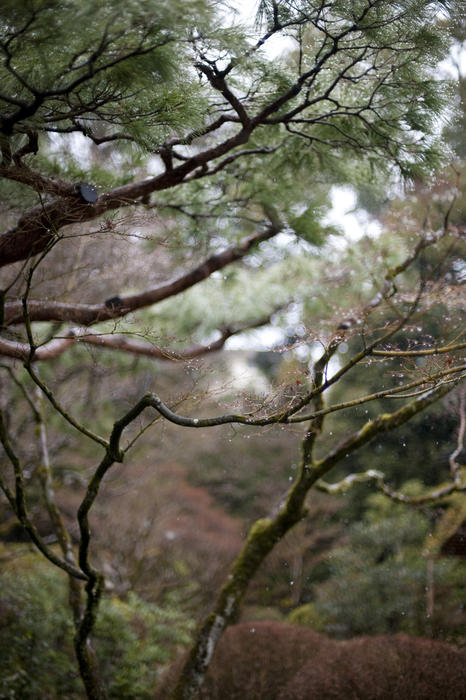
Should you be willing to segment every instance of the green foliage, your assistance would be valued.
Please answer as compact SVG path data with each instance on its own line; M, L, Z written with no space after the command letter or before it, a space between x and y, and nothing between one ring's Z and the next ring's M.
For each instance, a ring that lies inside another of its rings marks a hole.
M320 208L309 206L298 216L291 218L289 222L290 226L297 235L309 243L316 246L323 244L326 237L330 234L337 234L336 228L328 226L323 228L321 221L324 214L323 207Z
M110 157L99 172L88 172L84 180L107 187L124 182L129 170L134 177L134 154L144 152L158 153L164 140L189 134L186 145L209 124L210 116L230 111L230 105L218 106L219 91L197 75L195 67L199 61L224 66L231 62L227 83L251 117L289 92L293 96L274 110L266 127L252 131L247 148L267 150L251 159L232 160L223 171L215 169L215 184L231 197L233 186L247 208L252 203L271 202L286 216L294 217L295 231L315 245L327 235L319 205L328 203L316 189L325 182L324 193L328 195L328 182L354 182L361 178L360 170L392 178L394 163L408 179L433 170L443 154L437 143L438 119L452 93L446 83L430 77L448 49L448 30L437 21L446 3L409 0L398 3L353 3L336 0L326 3L297 2L260 3L256 33L236 22L220 0L200 0L105 2L42 0L19 2L3 2L0 26L5 46L0 72L2 87L0 106L8 125L4 128L12 152L23 146L27 131L68 133L77 132L99 139L120 134L124 139L112 142L113 153L118 152L118 168ZM271 60L263 50L251 51L251 43L265 24L279 36L294 37L302 49L287 48L284 55ZM61 161L62 176L81 177L74 164ZM48 172L54 164L44 165L44 145L40 158L26 157ZM235 122L224 126L223 137L237 133ZM212 200L211 186L205 188L203 200ZM333 47L333 33L342 35Z
M316 632L325 628L325 618L317 611L314 603L307 603L293 609L287 618L291 623L308 627L312 627Z
M423 546L431 525L425 513L392 503L383 495L369 497L369 507L361 521L350 526L348 530L348 542L329 553L327 560L330 572L328 580L315 588L312 612L320 630L346 637L364 634L380 634L402 632L428 636L434 626L437 634L449 637L464 634L464 623L452 623L460 606L466 565L458 558L442 558L435 562L434 576L436 595L439 601L432 620L426 613L426 588L429 584L427 570L427 561L422 554ZM406 485L406 491L412 493L419 489L420 484ZM300 621L299 610L296 614Z
M186 617L186 613L178 610L174 599L173 606L162 608L152 603L145 602L134 593L129 593L127 599L122 601L115 597L104 599L95 632L96 648L101 663L100 667L103 677L107 679L110 697L115 699L133 697L150 700L161 672L173 658L175 651L190 642L191 621Z
M74 658L72 620L66 598L66 583L62 576L46 565L40 565L28 559L26 564L15 565L15 570L3 573L1 577L0 616L0 696L5 699L32 700L84 697ZM162 607L144 601L131 592L126 600L121 600L113 596L103 599L94 639L95 646L99 657L101 673L110 698L119 699L133 697L150 700L161 673L179 648L189 643L192 626L185 614L178 611L176 601Z
M72 618L67 609L65 589L58 573L44 565L34 571L22 572L16 575L6 572L1 575L0 678L0 696L5 698L31 700L40 697L46 698L77 697L81 688L73 659L72 628Z
M6 60L0 68L0 78L6 99L0 99L0 103L11 115L11 104L31 104L22 129L75 131L77 118L85 130L96 122L121 127L143 147L154 146L171 129L195 124L202 112L202 101L194 82L187 78L190 71L182 41L193 26L202 26L211 15L206 3L196 0L181 3L163 2L156 4L147 0L127 2L77 2L73 0L30 0L21 3L3 2L0 28L6 39ZM46 97L36 104L34 98L40 90Z
M358 161L366 159L378 168L382 165L377 154L387 147L400 158L399 163L408 177L413 177L417 169L432 167L440 155L433 139L414 133L431 129L447 98L446 85L430 79L430 72L441 54L445 52L448 40L447 35L438 31L437 16L444 9L440 3L411 2L389 3L344 2L334 1L326 4L325 13L321 13L320 3L262 2L259 8L259 18L271 30L276 22L295 22L302 27L304 48L299 58L304 70L312 70L315 54L325 63L325 70L318 73L313 82L312 100L306 115L296 130L316 139L312 147L330 158L336 153L347 160L349 150L358 149ZM332 57L332 42L337 31L346 32L337 44L341 52ZM333 83L338 72L345 78ZM409 92L413 86L412 79L416 84L416 94ZM402 148L399 137L403 132L405 137ZM328 31L327 22L332 25L332 31ZM379 81L376 92L374 78ZM406 49L411 55L406 61ZM298 60L298 53L294 52L294 60ZM366 43L372 47L364 51ZM347 118L356 114L359 118Z

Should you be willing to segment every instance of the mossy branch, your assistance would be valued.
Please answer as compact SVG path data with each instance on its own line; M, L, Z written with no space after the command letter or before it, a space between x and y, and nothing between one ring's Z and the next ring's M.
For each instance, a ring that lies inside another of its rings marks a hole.
M450 495L455 492L459 492L466 491L466 483L460 484L453 482L437 486L418 496L408 496L391 488L386 481L383 473L377 470L368 470L364 472L354 473L335 483L328 483L322 480L317 481L315 487L316 489L331 495L340 495L346 493L354 484L373 482L376 487L382 491L387 497L396 502L412 505L421 505L437 501Z
M451 382L442 384L430 390L424 395L413 400L393 413L384 413L369 421L358 431L347 438L322 459L313 464L313 470L316 480L323 476L338 462L370 442L376 435L393 430L409 420L418 413L444 396L462 381L463 376Z
M338 403L316 412L291 417L286 421L289 423L296 423L301 422L349 408L351 408L376 400L384 398L391 398L402 399L409 398L404 392L409 391L414 388L419 387L424 387L417 394L422 395L433 389L432 385L437 385L446 381L456 381L455 375L459 375L458 380L466 376L462 374L466 369L466 365L462 364L430 375L397 387L379 391L371 394L344 402ZM454 379L446 379L451 376Z
M319 480L328 471L348 454L366 444L381 432L390 431L398 427L451 390L453 386L449 384L434 389L425 397L416 399L392 414L383 414L376 419L368 422L359 432L351 436L322 460L310 464L312 445L311 432L307 431L302 444L302 455L299 473L286 498L279 507L277 513L257 521L250 530L245 544L231 568L226 581L219 594L212 612L205 620L199 630L190 655L186 662L172 696L172 700L191 700L195 698L202 683L218 640L226 627L237 616L240 604L250 582L259 567L278 541L296 524L306 515L305 500L309 491Z
M453 353L462 350L466 349L466 342L462 342L440 347L438 347L422 350L407 350L403 351L399 350L374 350L372 354L377 356L390 357L422 357Z

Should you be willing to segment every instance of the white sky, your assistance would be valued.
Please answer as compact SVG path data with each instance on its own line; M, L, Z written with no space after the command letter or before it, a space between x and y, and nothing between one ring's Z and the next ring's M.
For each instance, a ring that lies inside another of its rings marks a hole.
M371 220L364 211L356 209L356 202L357 198L353 188L349 187L333 187L331 192L332 208L324 222L326 224L334 224L343 230L344 235L340 242L336 239L335 244L340 247L348 242L357 240L366 234L371 235L377 235L380 231L380 225L375 221Z

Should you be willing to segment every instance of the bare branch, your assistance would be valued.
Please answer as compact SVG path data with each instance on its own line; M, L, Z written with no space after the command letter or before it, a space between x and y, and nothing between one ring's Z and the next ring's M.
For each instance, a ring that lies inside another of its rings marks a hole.
M408 350L404 351L394 350L374 350L372 354L374 355L386 357L413 357L434 356L442 354L449 354L466 348L466 342L461 343L457 343L450 345L422 350Z
M254 246L277 235L282 227L281 221L275 220L264 230L241 239L238 243L210 256L190 271L152 289L137 294L117 296L103 304L95 305L71 304L60 302L28 301L28 310L30 321L63 321L75 323L85 326L101 321L123 317L133 311L144 308L180 293L206 279L214 272L232 263L242 259ZM22 322L23 318L22 306L19 301L5 304L5 324L14 324Z
M15 498L8 489L4 490L7 497L23 527L28 533L31 539L36 546L49 561L69 574L69 575L82 580L87 580L87 576L73 565L67 561L59 557L45 544L31 520L28 514L25 493L23 472L20 461L13 449L10 442L3 416L3 412L0 409L0 441L13 467L15 475Z
M41 379L34 368L30 360L25 362L25 368L35 383L41 390L58 413L72 426L81 433L103 447L107 447L108 444L106 440L87 428L76 420L61 404L47 385Z
M423 494L418 496L412 497L391 489L385 480L384 474L377 470L367 470L366 472L354 473L349 475L340 481L334 483L330 483L320 480L314 485L316 489L332 495L338 495L346 493L354 484L372 482L388 497L395 502L412 505L421 505L434 502L446 497L455 492L459 492L466 491L466 483L462 484L453 482L440 486L435 487Z
M23 319L25 324L29 346L29 350L27 358L25 358L24 367L34 382L48 399L49 401L56 410L67 422L84 435L104 447L108 444L105 440L81 424L62 406L48 386L40 378L33 365L33 360L37 347L33 335L29 313L28 304L28 298L30 291L34 272L53 245L53 240L42 253L38 260L29 268L26 281L26 288L22 298Z
M223 328L218 339L206 344L198 344L175 351L168 348L163 348L151 342L138 340L123 334L91 333L85 328L71 328L61 337L54 338L43 345L36 348L33 357L34 362L51 360L59 356L75 344L87 344L106 349L116 350L161 360L176 361L185 361L217 351L223 347L228 338L248 330L260 327L269 323L271 316L237 326ZM0 355L25 360L30 356L30 345L0 338Z

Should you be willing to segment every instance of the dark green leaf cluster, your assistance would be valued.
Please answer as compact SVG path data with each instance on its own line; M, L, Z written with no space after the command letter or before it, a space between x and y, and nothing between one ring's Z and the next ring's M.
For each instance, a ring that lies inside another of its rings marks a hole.
M29 561L27 573L4 573L1 578L0 614L0 697L15 700L35 700L39 698L53 699L82 697L82 686L76 668L74 659L72 622L67 603L65 582L56 571ZM189 643L192 625L185 613L177 612L176 603L162 607L144 601L132 592L125 601L112 596L103 600L95 635L95 643L101 663L101 674L112 699L134 697L150 700L162 672L179 648Z
M332 551L327 558L330 574L328 581L315 587L316 597L312 609L322 628L338 636L349 637L364 634L386 634L401 632L429 636L434 625L439 636L462 635L461 624L457 630L451 624L455 617L455 608L461 609L462 583L464 579L464 564L459 557L442 558L435 563L435 581L437 605L434 620L427 615L426 588L428 584L427 561L422 555L423 544L431 526L425 512L407 510L405 506L392 504L382 496L373 496L369 499L370 505L363 520L351 526L348 531L349 539L348 543ZM411 492L416 492L415 484L411 484Z

